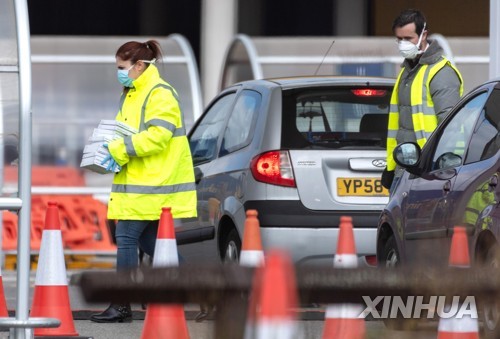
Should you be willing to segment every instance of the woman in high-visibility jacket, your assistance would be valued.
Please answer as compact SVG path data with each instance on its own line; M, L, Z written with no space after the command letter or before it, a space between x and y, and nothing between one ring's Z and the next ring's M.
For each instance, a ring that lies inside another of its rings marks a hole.
M161 58L161 51L159 43L153 39L143 43L134 41L128 42L121 46L116 53L117 76L120 83L124 86L120 101L120 105L116 120L121 122L137 130L136 134L109 142L108 147L110 156L103 161L109 171L114 172L119 169L114 178L108 205L108 218L118 220L115 233L117 245L117 270L131 269L138 266L138 248L153 257L160 215L163 207L170 207L173 219L196 217L196 194L192 158L177 94L174 88L161 78L155 62ZM103 312L92 316L90 320L98 322L127 322L132 320L130 304L112 304Z

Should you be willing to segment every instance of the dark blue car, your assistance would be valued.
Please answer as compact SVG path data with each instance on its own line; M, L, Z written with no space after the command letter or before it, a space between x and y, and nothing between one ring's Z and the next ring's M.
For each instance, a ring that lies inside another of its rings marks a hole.
M451 240L454 226L465 226L468 236L471 265L483 264L497 267L500 262L500 247L499 243L500 229L500 187L498 183L500 174L500 80L496 79L488 82L476 88L463 98L451 111L445 120L437 128L422 149L415 143L404 143L397 146L394 152L395 161L406 170L394 191L380 217L377 235L377 258L380 266L419 265L443 267L448 265ZM500 306L491 304L480 307L480 312L484 313L485 328L495 330L498 326L500 315Z

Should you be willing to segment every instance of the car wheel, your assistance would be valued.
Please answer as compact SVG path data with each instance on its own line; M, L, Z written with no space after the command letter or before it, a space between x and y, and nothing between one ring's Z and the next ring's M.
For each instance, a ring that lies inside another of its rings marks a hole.
M480 301L480 309L482 312L484 334L486 338L498 338L498 334L500 329L500 303L497 301L488 300ZM500 266L500 251L499 247L495 246L491 246L488 250L486 254L485 259L483 263L484 267L490 269L498 269Z
M385 266L387 268L394 268L399 266L400 262L400 257L396 242L396 241L393 235L391 235L385 244L384 247L381 260L382 258L381 264Z
M380 267L391 268L395 268L399 267L401 263L399 251L397 247L396 241L394 235L391 235L388 239L384 246L380 262ZM418 325L418 319L409 319L403 318L398 314L398 318L384 318L383 321L387 329L402 331L415 330Z
M223 261L231 263L232 262L239 263L239 257L241 249L241 241L239 237L238 232L233 228L227 235L224 247L224 254Z

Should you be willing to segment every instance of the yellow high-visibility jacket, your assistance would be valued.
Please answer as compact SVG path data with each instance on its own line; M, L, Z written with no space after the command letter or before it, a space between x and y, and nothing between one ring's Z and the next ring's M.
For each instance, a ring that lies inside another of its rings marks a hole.
M466 226L471 227L475 227L479 220L482 229L486 229L489 228L492 222L492 216L487 216L480 220L478 219L487 206L496 204L494 192L490 192L489 187L489 182L487 182L477 189L471 197L466 207L464 215L464 222Z
M452 67L455 71L459 78L461 83L460 90L460 97L463 93L463 80L459 71L447 58L441 57L435 64L423 64L417 72L411 84L411 99L412 120L417 143L422 147L425 143L430 135L436 129L438 120L434 109L434 105L430 90L430 84L433 78L439 70L446 66ZM398 76L391 98L388 127L387 148L387 170L392 171L397 167L393 157L394 148L398 145L396 137L399 129L399 121L398 94L401 77L405 70L403 66Z
M122 168L120 172L115 174L108 206L108 218L122 220L158 220L163 207L170 207L173 218L196 217L196 195L193 164L182 115L175 90L160 77L157 67L152 64L132 83L134 87L122 93L120 109L115 119L139 130L137 134L110 142L108 146L111 155Z

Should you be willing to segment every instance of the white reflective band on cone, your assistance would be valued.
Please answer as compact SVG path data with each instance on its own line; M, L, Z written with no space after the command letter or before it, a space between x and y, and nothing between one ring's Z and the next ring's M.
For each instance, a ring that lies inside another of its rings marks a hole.
M361 313L363 312L364 308L361 304L333 304L328 306L325 316L325 318L336 319L358 319Z
M178 266L179 264L177 248L176 239L160 239L160 238L156 240L153 261L153 267Z
M462 333L478 333L479 329L477 319L472 319L469 315L464 315L464 317L460 319L452 318L441 318L439 321L438 332Z
M241 266L256 267L262 266L264 263L264 256L263 251L257 250L242 250L240 255L240 259L239 263Z
M260 320L257 329L257 334L255 338L262 339L294 339L299 338L297 331L297 327L293 321L288 319L274 319L270 320Z
M36 277L35 281L35 285L42 286L46 285L55 286L66 286L67 284L66 270L62 242L61 230L44 230L42 234Z
M337 268L356 268L358 265L358 258L356 254L336 254L334 257L334 267Z

